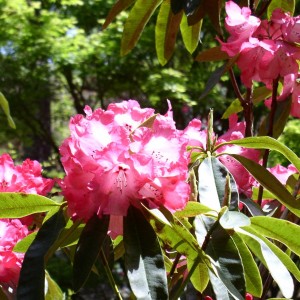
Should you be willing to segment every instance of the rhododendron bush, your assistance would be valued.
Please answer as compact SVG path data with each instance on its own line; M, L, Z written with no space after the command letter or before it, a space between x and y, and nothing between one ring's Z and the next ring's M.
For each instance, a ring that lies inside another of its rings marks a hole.
M123 299L112 273L113 262L123 260L133 299L187 299L192 292L194 299L240 299L299 298L300 212L300 159L294 152L277 140L289 118L300 118L299 71L300 47L300 16L293 16L296 1L249 1L249 6L239 6L235 1L227 1L223 4L219 1L146 1L116 1L103 27L108 26L115 16L132 4L124 29L121 51L124 55L133 48L151 15L159 8L156 29L156 46L158 58L163 65L170 59L177 31L180 30L187 49L192 53L197 47L203 18L206 14L216 29L216 47L197 53L196 61L225 60L224 65L213 73L204 93L208 92L227 71L237 98L225 111L223 117L228 119L228 130L219 136L214 131L213 109L208 112L206 122L198 118L192 119L185 128L178 129L173 118L172 99L166 101L168 108L162 115L151 108L142 107L137 100L126 100L109 104L106 109L86 106L83 114L72 116L69 123L69 135L60 146L60 158L65 173L62 178L46 179L38 162L28 159L16 166L8 154L0 155L0 299L62 299L66 297L47 272L47 262L60 248L69 259L73 272L73 292L77 292L84 286L91 273L99 273L99 264L103 265L117 299ZM268 161L270 151L276 151L290 161L289 166L269 166ZM264 100L267 113L258 130L254 129L254 112ZM51 197L51 190L55 181L61 197ZM224 28L220 28L220 20L224 22Z

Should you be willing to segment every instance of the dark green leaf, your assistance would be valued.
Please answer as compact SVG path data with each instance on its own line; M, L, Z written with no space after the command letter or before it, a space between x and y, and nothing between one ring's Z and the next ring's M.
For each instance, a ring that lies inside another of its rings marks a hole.
M245 196L241 196L239 201L245 205L252 216L263 216L265 215L260 206L255 202L251 199Z
M157 7L158 7L162 0L137 0L134 5L130 12L125 24L122 38L121 47L121 55L125 55L133 49L141 35L142 31Z
M251 253L246 245L243 241L239 236L238 234L234 233L230 236L235 244L241 258L244 272L245 276L246 286L246 291L252 295L258 297L262 296L261 295L263 290L262 281L259 270L255 261Z
M131 288L137 299L168 299L168 294L167 281L162 252L156 235L151 226L144 217L140 210L131 206L128 211L127 215L124 219L124 236L125 258L125 264Z
M107 236L108 227L109 223L109 216L104 215L101 219L95 214L87 223L83 229L78 242L75 253L73 267L73 276L74 290L77 291L82 287L87 279L94 264L99 254L101 248L104 241Z
M206 157L200 165L198 169L198 177L199 181L198 186L199 197L201 203L217 211L224 205L224 200L226 203L225 205L230 207L230 210L234 210L238 208L239 197L237 187L235 181L233 177L228 170L217 158L213 157ZM227 176L229 176L230 180L230 187L229 196L226 190Z
M171 8L173 13L176 14L178 13L185 8L186 2L186 0L170 0L171 2Z
M224 60L229 58L228 54L226 52L222 51L220 46L216 46L208 49L201 52L196 56L195 60L201 62L215 61Z
M263 167L255 162L245 157L239 155L233 154L227 154L232 156L242 164L258 182L276 196L276 199L289 209L292 212L297 216L300 217L300 202L295 201L294 197L288 191L275 176L268 171Z
M0 195L0 218L18 218L26 216L37 213L48 211L57 206L59 207L61 205L45 197L36 194L14 193L7 193L2 192Z
M161 6L159 12L155 28L155 39L156 51L158 59L161 65L165 65L172 55L174 50L176 39L183 13L174 14L171 10L169 1L164 1Z
M107 28L107 27L119 13L127 9L132 3L136 1L137 0L118 0L111 9L107 17L106 18L105 22L102 27L103 29Z
M1 286L0 287L0 299L3 300L9 300L8 296L6 295Z
M62 209L57 214L53 215L50 219L47 220L39 230L34 241L33 241L25 255L21 270L20 275L17 292L17 298L24 300L40 300L44 299L44 286L45 280L44 257L48 250L50 246L54 243L58 236L61 230L65 225L65 221Z

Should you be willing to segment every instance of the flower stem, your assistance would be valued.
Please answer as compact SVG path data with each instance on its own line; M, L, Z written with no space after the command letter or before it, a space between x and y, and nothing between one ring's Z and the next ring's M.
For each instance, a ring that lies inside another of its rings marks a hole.
M111 286L113 289L119 300L123 300L121 295L115 282L110 268L108 262L104 253L103 249L101 248L99 255L102 262L107 275Z
M253 95L253 91L252 88L247 88L246 98L244 102L242 103L244 110L244 116L246 124L245 135L245 137L252 137L253 135L253 103L252 99Z

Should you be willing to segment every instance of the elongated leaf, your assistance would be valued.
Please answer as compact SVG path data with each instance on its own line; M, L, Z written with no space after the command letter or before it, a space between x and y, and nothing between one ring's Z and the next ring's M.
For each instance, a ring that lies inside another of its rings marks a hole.
M51 278L48 272L46 272L46 278L47 286L45 300L64 300L65 298L62 291L55 281Z
M278 219L269 217L265 217L259 216L261 217L255 217L251 218L251 227L252 227L261 234L265 236L279 241L287 246L288 248L299 256L300 256L300 240L294 237L300 236L300 226L286 220Z
M223 283L221 279L212 272L209 272L210 282L212 286L216 299L227 300L231 300L230 296L229 295L228 290L224 283Z
M267 266L272 276L277 283L283 295L287 298L291 298L293 294L294 286L293 280L290 274L283 263L274 253L266 243L256 235L244 230L245 229L237 228L236 231L251 249L255 254L260 251L263 258L264 262ZM254 240L256 243L252 244ZM254 251L254 247L256 248Z
M266 136L262 137L249 137L238 140L234 140L220 144L215 148L220 148L222 145L227 144L232 144L241 146L246 148L263 149L275 150L285 156L298 170L300 173L300 159L293 151L283 144L273 138Z
M265 215L260 206L255 202L251 199L246 197L247 196L241 196L240 198L240 202L244 204L252 216L263 216Z
M292 212L297 216L300 217L300 202L295 201L294 197L290 193L281 183L276 177L260 165L251 160L239 155L233 154L227 154L230 155L240 162L253 176L258 182L276 196L276 199L289 209Z
M198 263L198 260L193 260L187 259L187 266L190 273L192 269L192 274L190 278L191 281L193 285L198 291L202 293L206 288L208 284L209 280L209 271L206 265L202 262Z
M251 253L246 245L243 241L239 236L238 234L234 233L231 236L231 237L237 248L240 256L241 258L243 268L245 276L246 287L246 291L253 295L253 296L260 297L262 293L263 289L262 282L259 270L255 261Z
M293 15L295 10L295 4L296 4L295 0L272 0L269 6L268 7L267 14L268 18L270 18L274 9L279 8L280 8L285 12L290 12L292 16Z
M24 238L20 241L14 246L13 251L23 253L25 253L28 249L34 240L37 234L37 231L33 232Z
M194 201L189 201L183 210L175 212L175 216L179 218L187 217L194 217L201 214L206 214L213 215L217 217L217 212L212 210L211 208L201 203Z
M155 28L155 39L156 51L158 59L161 65L165 65L172 55L174 51L177 34L179 30L179 26L182 18L183 12L174 14L171 9L170 2L167 0L162 3L159 11Z
M81 234L77 245L74 258L73 269L73 276L74 290L77 291L82 287L87 279L96 260L99 254L100 250L105 238L107 237L107 234L109 222L109 216L104 215L101 219L95 214L87 223L83 230Z
M61 205L45 197L36 194L14 193L8 193L0 193L0 218L18 218L26 216L37 213L48 211L55 207Z
M130 12L125 24L122 38L121 47L121 55L125 55L133 49L141 35L142 31L149 20L151 16L162 1L163 0L137 0L134 5Z
M114 19L119 13L127 9L135 0L118 0L111 9L106 18L105 22L102 26L102 29L106 29L107 27Z
M230 196L229 194L230 201L229 205L231 210L237 209L239 200L238 190L234 179L227 169L217 158L213 157L207 157L201 164L198 169L198 181L199 179L198 190L201 203L217 211L221 208L225 199L228 198L226 189L227 177L228 175L230 178Z
M255 235L261 239L274 253L282 262L289 271L293 274L296 279L300 282L300 270L288 254L286 253L274 244L271 242L265 237L258 232L251 226L245 226L247 227L243 227L243 229L250 233ZM252 252L265 264L266 268L267 266L263 258L264 257L258 256L261 255L261 252L256 253Z
M211 75L206 84L206 86L204 90L200 96L199 99L200 100L204 98L220 80L220 79L222 76L224 74L233 66L237 58L237 56L236 56L232 58L222 66L216 69Z
M6 116L8 123L11 128L16 129L16 126L10 114L10 110L8 101L7 100L4 95L0 92L0 106L4 112Z
M28 300L40 300L44 299L44 286L45 280L44 257L49 248L54 242L57 238L61 230L65 225L65 221L62 210L61 210L45 222L38 232L34 241L33 241L25 255L21 270L20 275L17 292L17 299Z
M227 53L222 51L220 46L216 46L203 51L198 54L195 59L197 61L202 62L217 61L222 60L229 59L229 57Z
M240 257L237 249L234 243L229 235L222 227L218 225L216 229L212 233L208 245L206 252L212 259L216 262L220 269L218 272L219 277L227 288L229 292L235 294L235 296L240 297L240 295L244 295L246 291L245 281L241 258ZM231 285L235 287L236 291L231 290ZM224 282L224 276L227 279ZM238 291L238 293L235 292Z
M182 34L183 41L186 48L189 52L191 54L195 51L199 42L201 29L202 25L202 20L201 20L197 23L191 26L188 25L187 19L186 15L184 15L180 24L181 36Z
M151 226L144 217L142 213L136 208L130 207L127 215L124 219L124 236L125 258L125 264L129 281L133 292L138 299L168 299L168 294L167 281L162 252L156 235Z

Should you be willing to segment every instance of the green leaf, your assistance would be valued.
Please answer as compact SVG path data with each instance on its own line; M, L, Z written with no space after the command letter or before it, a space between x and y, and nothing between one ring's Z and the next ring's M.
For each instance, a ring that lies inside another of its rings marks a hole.
M7 100L4 95L0 92L0 105L5 114L7 118L8 123L11 128L16 129L16 126L10 114L10 110L8 101Z
M217 61L222 60L229 59L229 57L227 53L221 50L221 46L217 46L208 49L201 52L196 56L195 60L199 62L204 62Z
M136 1L137 0L118 0L111 9L108 14L106 18L105 22L102 26L102 29L106 29L108 25L112 22L117 15L124 10L126 10L132 3Z
M220 270L217 272L221 280L228 289L229 292L234 295L238 298L245 294L246 290L245 281L241 258L235 245L228 233L221 226L217 225L216 229L212 233L208 245L206 252L216 263Z
M0 193L0 218L18 218L30 215L35 213L39 213L43 212L48 211L57 206L59 207L61 205L45 197L36 194L14 193L8 193Z
M252 227L261 234L272 239L274 239L286 245L288 248L299 256L300 256L300 240L294 237L300 236L300 226L286 220L260 216L261 217L251 217L251 227Z
M109 223L109 216L104 215L101 219L95 214L87 223L82 232L79 239L78 243L76 247L73 265L73 275L74 291L78 291L82 287L86 281L95 262L99 254L101 248L104 241L107 236L108 227Z
M34 240L37 234L37 231L35 231L33 232L21 240L14 246L13 251L23 253L25 253L28 249Z
M231 237L237 248L241 259L245 276L246 286L246 291L252 295L256 297L261 297L263 289L262 282L259 270L255 261L251 253L246 245L237 233L232 233Z
M285 12L290 12L292 16L293 15L295 10L295 0L272 0L269 6L268 5L267 15L269 20L272 14L274 9L279 8L280 8Z
M0 299L3 300L9 300L8 296L7 296L1 286L0 287Z
M285 206L292 212L297 216L300 217L300 202L297 202L287 189L285 188L277 178L263 167L255 162L245 157L239 155L233 154L227 154L233 157L243 165L258 182L276 196L276 199Z
M46 272L46 277L47 287L45 290L46 293L45 300L61 300L65 299L64 295L62 291L55 281L51 278L48 272Z
M207 82L204 90L200 96L199 99L200 100L204 98L220 80L220 79L222 76L224 74L232 67L237 59L237 56L236 56L232 58L222 66L216 69L210 76Z
M253 96L252 100L254 104L255 105L259 104L262 101L266 99L271 96L272 92L264 86L263 87L259 87L255 88L253 92ZM243 108L239 99L235 99L226 110L223 115L222 118L222 119L226 119L230 117L229 116L235 113L237 113L243 110ZM244 93L243 97L247 96Z
M168 299L168 294L167 281L162 252L156 235L151 226L144 217L140 210L132 206L128 208L128 213L124 220L124 233L125 261L125 265L130 285L133 292L137 299Z
M277 151L286 157L298 170L300 173L300 160L298 156L290 149L286 146L275 139L267 136L262 136L264 137L249 137L238 140L234 140L227 142L222 143L217 146L215 150L223 146L224 145L232 144L241 146L247 148L262 149L266 149L273 150Z
M201 214L206 214L213 215L217 217L218 213L207 206L201 203L194 201L189 201L183 210L179 211L176 211L174 215L178 218L183 218L194 217Z
M170 2L165 0L161 5L158 15L156 24L155 29L155 43L157 56L159 61L161 65L165 65L172 55L174 51L176 39L183 13L174 14L171 9Z
M137 0L131 10L124 26L123 34L121 44L121 55L125 55L133 49L141 35L142 31L157 7L158 7L163 0Z
M260 206L255 202L251 199L246 197L247 196L241 196L240 198L240 202L244 204L252 216L263 216L265 215Z
M225 229L233 229L237 227L247 226L251 224L250 220L247 216L242 213L235 211L231 211L227 210L221 217L219 220L220 225Z
M201 20L197 23L191 26L188 25L187 19L186 15L184 15L180 24L180 28L183 41L186 48L189 52L191 54L195 51L199 42L201 29L202 25L202 20Z
M283 295L287 298L291 298L293 294L294 289L294 285L293 280L290 274L283 263L270 248L265 242L256 235L245 230L241 228L237 228L236 231L255 254L261 256L263 259L263 261L266 265L275 281L276 281ZM261 255L256 253L261 251Z
M198 186L198 190L200 199L200 203L212 208L214 210L219 211L224 204L223 202L228 198L226 189L227 177L228 175L230 178L230 186L231 186L229 194L230 199L229 204L231 210L237 209L239 200L238 190L234 179L227 169L217 158L213 157L206 157L200 165L198 169L198 177L199 181Z
M189 272L192 272L190 279L193 285L198 291L202 293L206 288L208 284L209 280L209 272L208 268L206 264L202 262L199 263L197 258L196 260L187 259L187 265Z
M17 299L28 300L39 300L44 299L44 286L45 280L44 257L48 250L50 246L54 243L58 236L61 230L65 225L65 221L62 209L54 215L44 223L38 232L35 239L30 246L28 250L25 254L20 275L17 292Z

